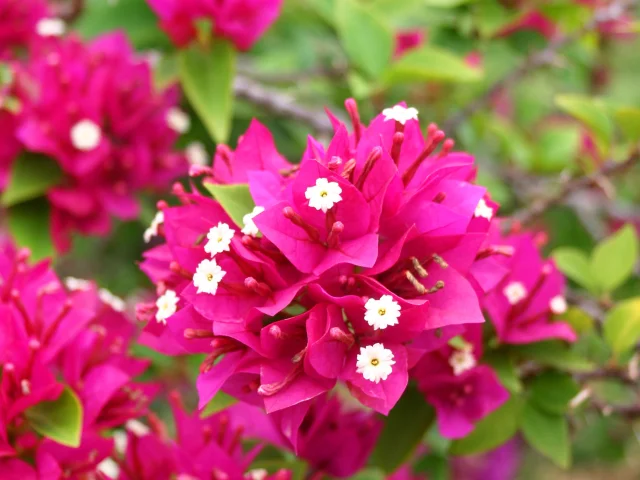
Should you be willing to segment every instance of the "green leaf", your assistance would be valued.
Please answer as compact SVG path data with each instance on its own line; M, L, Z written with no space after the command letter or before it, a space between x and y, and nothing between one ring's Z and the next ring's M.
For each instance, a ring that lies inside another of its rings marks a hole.
M10 206L39 197L46 193L49 188L60 183L63 177L61 170L54 161L44 156L31 154L24 154L15 161L12 167L8 185L0 198L0 203L4 206Z
M245 214L251 213L255 205L250 193L248 185L246 184L222 185L205 183L205 187L221 205L224 210L239 227L243 227L243 218Z
M559 317L559 320L563 321L569 324L578 335L581 335L592 331L594 326L594 320L586 311L571 305L563 315Z
M538 136L536 144L536 158L535 169L540 172L558 172L574 164L577 157L582 137L579 127L572 125L555 127L544 131Z
M220 144L227 141L230 134L233 111L233 82L235 69L236 53L231 43L222 39L216 39L205 48L197 44L183 50L179 53L178 60L181 83L187 97L213 139Z
M571 451L567 420L563 415L551 415L540 410L531 404L527 404L524 408L522 418L522 431L528 443L542 454L550 459L559 466L566 469L571 465Z
M201 418L206 418L225 409L226 408L233 405L239 401L235 398L221 391L219 391L203 410L200 415Z
M389 62L394 49L394 39L392 29L372 9L360 4L355 0L339 0L336 4L336 26L342 45L350 60L365 74L374 79L378 78Z
M413 470L417 473L426 473L428 478L431 480L447 480L450 478L449 463L445 457L436 453L430 453L430 454L423 456L415 465Z
M385 480L386 476L385 477L384 472L379 469L373 468L368 468L361 471L351 476L352 480Z
M427 404L425 398L414 388L408 388L386 418L384 427L371 458L371 464L380 468L388 473L395 471L399 466L409 460L435 418L433 408Z
M433 7L448 8L453 8L465 4L470 3L476 0L423 0L423 4L427 6Z
M54 255L55 251L50 234L50 215L49 206L45 198L42 197L37 199L32 200L15 205L9 208L7 213L9 230L17 245L29 248L31 252L31 260L37 261Z
M640 297L636 297L625 301L617 305L607 313L604 325L604 338L615 354L620 355L634 346L640 339Z
M638 259L638 238L632 225L628 224L614 234L597 245L592 255L590 267L591 274L600 290L604 292L611 292L624 283L625 281L633 271L634 266Z
M107 32L111 33L115 30L124 30L132 44L138 49L142 50L163 48L171 48L171 42L158 25L159 21L145 0L122 0L118 1L94 0L86 0L84 3L83 12L73 26L83 37L90 39Z
M25 415L30 424L33 429L42 435L64 445L71 447L78 447L80 444L82 429L82 422L83 412L81 403L75 394L70 388L66 387L58 398L54 401L42 402L25 410Z
M594 280L592 277L589 259L585 253L577 249L569 247L562 247L553 251L552 255L559 269L572 280L583 287L591 291L594 291Z
M393 63L385 73L383 80L386 85L393 85L407 83L417 83L429 81L450 82L474 82L480 80L483 75L480 69L469 66L464 60L445 50L432 46L424 46L418 49L413 50L402 56L398 61Z
M496 350L486 352L482 360L493 368L503 386L513 393L518 393L522 390L522 386L518 374L516 367L510 356L506 351Z
M562 369L566 369L575 372L585 372L593 370L594 365L583 357L571 349L564 343L560 341L544 341L523 345L514 346L513 350L527 359L535 361L543 365Z
M615 112L615 118L618 125L627 139L632 142L636 142L640 140L640 109L633 107L620 107Z
M513 396L499 408L488 415L477 423L474 430L466 437L453 442L450 449L450 454L455 455L467 455L486 452L495 448L501 445L511 438L517 431L520 421L520 400Z
M595 136L600 149L603 153L607 151L613 136L613 125L608 115L607 109L602 102L596 99L578 95L556 95L555 100L556 104L562 109L585 124L592 132Z
M543 411L552 414L562 415L567 411L569 402L579 391L579 387L570 375L563 373L550 371L544 372L531 380L530 385L530 401Z

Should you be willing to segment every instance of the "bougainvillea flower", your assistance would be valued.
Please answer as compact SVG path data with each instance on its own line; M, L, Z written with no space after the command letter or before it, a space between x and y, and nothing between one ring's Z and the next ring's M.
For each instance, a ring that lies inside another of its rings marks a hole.
M179 134L169 120L177 102L176 89L159 92L154 91L150 67L147 61L136 57L126 38L118 33L98 38L86 45L74 37L45 43L33 52L29 60L16 74L15 86L21 105L16 134L26 150L44 154L56 161L65 176L62 184L48 191L47 196L52 206L52 232L55 244L60 251L69 247L69 234L75 230L88 234L106 234L110 227L110 216L126 219L135 217L139 209L134 195L141 189L161 187L188 169L185 158L171 149Z
M248 50L264 33L279 16L282 0L227 0L212 2L204 0L148 0L149 4L160 19L160 26L171 38L176 45L185 46L197 37L196 21L210 20L213 30L213 34L230 40L239 50Z
M472 431L476 423L504 403L509 397L507 390L500 384L496 375L488 365L479 365L482 355L482 332L480 326L474 325L467 327L464 337L463 345L459 347L446 346L437 351L425 355L412 371L412 376L417 380L419 389L425 396L427 401L435 407L440 434L448 438L462 438Z
M398 58L409 51L417 48L424 44L426 37L424 30L407 30L403 31L397 32L395 36L395 48L394 57Z
M491 238L493 243L513 251L513 256L501 256L500 260L508 268L509 274L485 298L483 304L495 327L498 338L501 342L519 344L551 339L561 339L571 342L576 340L576 334L567 323L554 320L554 315L563 314L567 307L564 295L565 287L565 279L552 260L544 260L541 256L533 236L525 234L502 238L498 237Z
M5 59L14 56L15 52L21 49L27 49L31 47L42 38L38 30L38 23L46 19L49 13L49 9L46 0L0 0L0 59Z

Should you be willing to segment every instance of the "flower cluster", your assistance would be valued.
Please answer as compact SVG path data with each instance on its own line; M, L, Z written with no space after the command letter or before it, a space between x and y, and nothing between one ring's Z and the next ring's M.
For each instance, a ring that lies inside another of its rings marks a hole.
M182 47L193 41L198 35L198 22L210 20L214 35L228 39L240 50L248 50L264 33L279 16L283 0L222 0L218 1L196 0L146 0L160 20L160 26L170 37L177 46Z
M201 409L220 391L285 418L292 439L300 423L295 421L312 408L313 401L341 383L361 404L386 415L407 388L410 369L415 368L416 379L423 377L421 358L444 357L441 391L465 390L488 379L481 409L455 404L465 429L507 399L489 367L477 366L482 348L454 353L446 342L483 320L479 297L495 289L507 273L499 251L488 242L497 205L489 199L484 188L471 183L476 172L471 155L452 152L453 144L435 124L422 134L415 109L400 104L386 110L367 126L361 123L355 101L346 100L352 131L330 113L336 132L327 148L311 137L299 165L291 164L278 153L268 129L254 120L234 151L223 145L218 146L213 166L193 170L207 184L246 184L254 203L231 217L218 201L176 184L174 192L181 204L173 208L160 202L161 221L154 230L165 240L146 252L141 266L157 287L158 302L138 305L138 316L146 321L144 342L166 354L206 353L197 383ZM441 397L428 394L427 398L438 406Z
M109 34L84 45L77 37L54 39L41 43L24 64L17 66L11 93L19 99L20 111L5 118L11 127L8 142L19 142L23 151L43 154L55 160L63 174L62 183L48 190L47 197L52 209L52 235L56 247L62 251L68 249L70 233L77 230L85 234L105 234L110 230L110 215L125 219L135 218L139 210L135 196L140 189L164 186L186 171L186 158L173 150L174 141L188 126L188 119L177 107L177 91L172 89L159 93L155 91L148 61L137 57L122 34Z
M31 48L44 38L61 35L65 31L65 26L61 19L54 18L46 0L0 0L0 59L14 58L22 50Z
M146 370L147 362L131 358L127 352L136 328L122 313L123 302L105 290L96 290L94 283L74 278L62 284L46 262L30 266L27 251L16 249L4 239L0 245L0 467L3 478L60 478L63 471L66 479L96 470L98 464L112 450L112 442L102 436L103 432L146 413L149 404L157 389L154 385L135 382L132 378ZM32 422L51 412L56 401L64 396L75 398L82 406L82 429L79 447L72 448L41 436L42 431L32 426Z

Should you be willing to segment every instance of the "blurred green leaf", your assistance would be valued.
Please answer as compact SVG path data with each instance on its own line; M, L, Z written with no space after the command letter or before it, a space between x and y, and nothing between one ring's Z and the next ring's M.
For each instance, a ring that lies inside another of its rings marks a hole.
M336 3L336 26L343 46L349 58L361 71L373 79L377 79L389 62L394 49L394 39L392 30L386 23L384 19L377 15L372 9L360 4L355 0L341 0Z
M486 452L495 448L501 445L511 438L517 431L520 421L520 401L517 397L513 396L499 408L491 413L476 424L475 428L467 437L453 442L450 449L451 455L467 455Z
M69 387L65 387L60 396L55 401L50 401L42 402L29 408L25 411L25 415L32 428L38 433L63 445L71 447L79 447L81 438L83 410L80 402L76 395Z
M425 46L408 52L390 66L383 76L384 84L393 85L407 83L415 83L431 81L450 82L474 82L480 80L483 75L480 69L469 66L464 60L445 50L432 46Z
M231 406L238 402L236 398L229 395L221 391L219 391L203 410L200 415L201 418L206 418L225 409L226 408Z
M13 163L9 179L9 182L0 199L0 203L6 207L39 197L45 194L49 188L60 183L63 177L63 175L57 163L51 159L41 155L26 153L22 155Z
M409 460L435 418L434 410L426 401L422 394L414 388L408 388L395 406L384 420L384 427L371 457L370 463L388 473L395 471L399 466Z
M430 480L447 480L450 478L449 463L446 457L436 453L431 453L424 456L414 465L413 471L417 473L425 473Z
M534 360L543 365L564 369L577 372L591 371L594 367L592 363L571 349L564 343L560 341L544 341L523 345L514 346L513 350L527 359Z
M640 297L636 297L625 301L617 305L607 313L604 325L604 335L605 339L617 356L633 347L640 339Z
M621 107L615 110L615 118L621 130L629 141L636 142L640 140L640 109L633 107Z
M593 330L594 320L588 313L577 307L571 306L567 310L559 319L569 324L578 335L584 334Z
M559 172L568 167L573 166L578 154L581 143L581 133L578 127L574 125L566 126L555 126L542 132L537 139L536 146L536 156L535 167L536 171L545 172Z
M9 230L16 244L30 249L31 253L31 260L37 261L54 255L55 251L50 234L50 212L48 203L44 197L35 199L12 206L7 211Z
M523 409L522 420L522 431L528 443L542 454L551 460L559 466L566 469L571 465L571 449L567 421L564 415L554 415L543 412L531 404L527 403Z
M579 391L578 385L569 374L552 371L542 373L532 379L528 386L530 394L530 401L542 410L548 413L561 415L567 411L569 402Z
M221 205L224 210L239 227L243 227L243 217L252 211L255 205L250 193L249 188L247 184L224 185L205 183L205 187Z
M159 27L159 21L145 0L122 0L118 1L96 0L85 0L83 8L83 13L73 25L74 30L78 31L83 37L90 39L102 34L119 30L124 30L128 38L137 49L143 50L163 48L163 49L171 47L171 43L168 38Z
M518 17L519 13L518 9L513 8L511 9L505 7L499 2L495 0L481 0L476 2L474 10L474 18L479 32L482 37L491 37L495 35L506 26L515 21Z
M477 1L475 0L423 0L423 4L430 7L453 8L462 5Z
M363 470L351 476L352 480L385 480L386 476L382 470L374 468L368 468Z
M235 69L236 53L234 48L229 41L217 38L205 48L197 44L180 51L178 59L181 83L187 97L213 139L220 144L227 141L230 133L233 114L233 85Z
M493 350L485 353L482 360L493 368L503 386L513 393L518 393L522 391L522 387L515 364L506 350Z
M566 247L562 247L553 251L552 255L559 269L573 281L590 291L594 291L594 280L592 276L589 259L586 254L576 248Z
M592 255L590 266L591 275L599 289L603 292L611 292L621 285L631 274L638 259L638 239L634 227L629 223L615 233L597 245Z
M562 109L585 124L592 132L596 139L600 149L603 153L607 151L613 136L613 125L608 113L607 109L602 102L597 99L578 95L556 95L555 100L556 104Z

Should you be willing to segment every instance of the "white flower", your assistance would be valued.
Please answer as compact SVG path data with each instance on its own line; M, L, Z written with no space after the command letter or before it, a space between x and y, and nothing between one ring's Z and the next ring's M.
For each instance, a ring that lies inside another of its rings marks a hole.
M226 273L216 262L215 259L210 260L206 259L199 264L193 277L193 284L198 288L197 293L207 293L215 295L218 285Z
M63 20L59 18L42 18L36 25L36 30L37 34L43 37L57 37L62 36L65 32L66 26Z
M200 142L192 142L186 147L185 152L188 161L191 165L204 166L208 165L209 156L204 145Z
M261 468L259 469L254 469L247 472L248 477L252 480L265 480L268 476L268 471L265 469Z
M475 217L482 217L488 219L486 220L491 220L493 216L494 212L492 208L486 203L484 199L480 199L480 200L476 207L474 214Z
M139 437L140 437L150 434L150 428L138 420L133 419L129 420L125 423L125 428L130 432Z
M325 178L318 178L315 185L307 188L305 192L305 196L309 201L309 206L325 213L334 206L334 205L342 200L341 194L342 190L337 182L330 182Z
M164 221L164 215L163 211L158 211L154 217L149 227L144 231L143 238L146 244L150 241L152 237L158 235L158 228Z
M409 120L418 120L418 110L412 107L407 108L400 105L396 105L393 107L384 109L382 113L385 117L385 121L391 120L395 120L403 125Z
M217 226L212 227L209 231L207 235L208 242L204 245L204 250L211 255L212 259L216 254L228 251L230 251L230 244L236 230L231 229L227 223L219 222Z
M123 455L127 451L128 437L126 431L120 429L113 432L113 436L114 444L115 451Z
M119 477L120 472L120 468L118 464L111 458L106 458L100 462L97 466L97 470L108 477L114 479Z
M114 310L120 312L124 312L126 305L124 300L116 296L107 289L102 288L98 290L98 295L101 301L106 304L110 306Z
M356 365L358 373L362 374L365 379L377 383L381 380L386 380L392 372L392 367L396 362L393 360L394 356L391 350L387 349L380 343L360 348L360 352L357 356L357 361Z
M168 110L165 118L168 126L176 132L181 134L185 133L189 130L190 126L190 119L188 115L177 107L173 107Z
M384 295L378 300L372 298L368 299L365 305L366 311L364 317L368 324L374 328L374 330L383 329L398 324L398 320L401 308L399 304L395 301L391 295Z
M461 350L457 350L450 355L449 362L450 366L454 369L454 375L458 376L467 371L475 367L477 363L471 348L466 348Z
M71 129L70 136L72 145L77 149L81 151L90 151L96 148L100 144L102 133L100 126L88 119L84 119L75 124Z
M243 216L243 222L244 226L241 231L243 233L250 236L255 237L260 233L258 229L253 220L256 216L263 212L264 212L265 208L261 206L255 206L252 212L247 214Z
M503 294L507 297L508 301L511 305L515 305L524 299L527 295L527 291L525 286L520 282L510 282L503 290Z
M565 299L562 295L557 295L551 299L549 306L552 312L559 315L565 313L567 310L567 303Z
M72 291L79 290L86 290L90 289L92 285L91 281L74 277L67 277L63 280L67 289Z
M160 323L166 324L168 318L176 312L179 299L176 294L174 290L166 290L164 294L157 299L156 303L157 311L156 316L156 320Z

